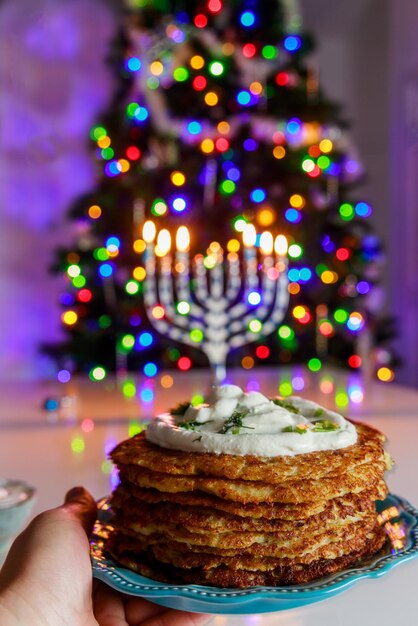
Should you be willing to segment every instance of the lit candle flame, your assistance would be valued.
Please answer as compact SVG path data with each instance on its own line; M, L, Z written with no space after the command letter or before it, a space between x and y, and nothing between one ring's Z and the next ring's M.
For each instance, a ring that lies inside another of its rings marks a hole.
M273 236L270 231L266 231L261 234L260 241L260 246L261 250L264 255L271 255L273 252Z
M157 245L159 253L159 256L163 256L167 254L171 247L171 237L170 232L166 229L162 229L158 234L157 241Z
M255 245L256 241L256 230L253 224L246 224L243 231L243 242L244 246L248 247L252 247Z
M285 236L281 234L282 235L278 235L275 239L274 247L275 251L278 255L282 256L286 255L288 248L288 244L287 240Z
M179 252L188 252L190 245L190 236L188 228L185 226L180 226L177 231L176 238L176 247Z
M144 223L143 228L143 238L146 243L151 243L154 241L156 234L156 228L154 223L150 220L149 220Z

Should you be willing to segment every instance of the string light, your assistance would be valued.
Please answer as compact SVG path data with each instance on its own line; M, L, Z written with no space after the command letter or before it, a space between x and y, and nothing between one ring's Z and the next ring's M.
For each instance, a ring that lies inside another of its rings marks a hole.
M297 350L300 326L314 322L309 330L331 340L336 335L355 341L350 335L361 332L367 324L363 314L353 310L355 297L369 294L376 279L357 280L361 262L376 258L379 252L376 241L365 235L320 234L320 251L326 259L310 269L311 252L296 226L302 221L308 233L315 212L326 211L346 222L356 219L356 225L372 214L372 207L365 201L342 201L334 206L332 180L344 175L349 183L360 170L359 161L341 154L343 143L337 127L300 117L277 120L275 127L257 132L258 127L247 124L246 136L235 121L244 115L251 119L243 109L262 103L265 110L277 95L289 97L305 82L298 66L298 55L293 62L289 56L302 50L304 44L296 22L275 46L251 35L250 29L259 25L254 3L243 3L242 9L234 13L237 35L208 54L195 42L184 53L173 57L171 50L145 67L139 57L128 54L124 62L123 74L141 72L133 80L147 90L176 88L193 89L197 106L194 116L175 125L187 150L199 150L204 164L191 173L188 152L180 153L185 161L168 158L160 192L164 197L151 196L147 186L138 195L145 200L143 208L134 208L134 223L142 222L144 214L156 219L200 205L197 184L214 194L212 200L235 210L232 226L242 239L231 238L225 244L227 258L234 270L242 266L242 257L253 255L267 280L277 280L286 267L289 279L287 290L294 298L289 311L296 331L282 324L277 331L281 361L289 361ZM66 262L67 292L60 301L67 310L61 316L63 324L70 328L80 320L93 326L87 304L92 300L98 302L96 285L89 290L88 256L96 260L95 269L106 288L125 289L130 307L128 318L131 331L118 339L118 351L144 351L156 341L152 333L132 330L144 322L134 307L145 291L146 263L154 253L159 258L157 267L170 268L181 281L189 271L190 231L182 225L176 231L157 228L154 222L146 220L140 238L136 232L133 238L133 251L140 256L127 272L121 273L119 255L133 252L123 249L117 235L107 236L91 253L86 248L78 257ZM121 149L117 136L102 125L95 125L89 132L107 177L124 177L128 186L136 175L155 168L160 155L147 142L152 127L142 129L154 111L139 89L135 99L124 108L129 136L127 146ZM223 8L222 0L204 0L194 18L182 10L164 24L165 33L172 41L171 48L189 38L190 18L198 29L207 28L209 21L216 27L229 16L215 17ZM243 151L247 154L248 168L254 159L268 155L275 160L275 180L281 180L293 162L300 175L287 190L269 184L263 189L263 175L257 183L249 181ZM232 92L225 86L227 70L244 60L257 57L271 77L267 82L250 73ZM342 305L334 311L332 305L321 315L303 302L312 302L308 282L328 295L337 293ZM363 391L354 385L347 390L335 389L333 382L321 377L320 389L325 393L335 392L337 405L361 401ZM212 242L200 260L206 269L216 268L223 260L224 251ZM108 203L101 198L84 208L84 215L94 221L106 216ZM250 287L239 294L249 305L255 307L263 303L263 289ZM303 377L280 381L279 390L285 396L304 386ZM377 378L385 382L394 379L389 360L378 359ZM116 330L117 323L107 314L96 319L96 328ZM185 298L174 304L178 315L189 316L193 308ZM187 331L191 341L198 344L205 340L203 330L198 326ZM362 366L361 356L350 351L345 358L349 367L356 369ZM191 367L191 359L178 355L172 359L184 372ZM270 347L258 344L254 354L259 360L270 357ZM256 335L262 331L262 321L253 318L248 324L248 331ZM158 369L156 363L146 363L143 370L146 377L156 377ZM164 319L165 308L159 304L151 309L153 319ZM241 365L249 370L254 366L254 357L244 356ZM150 403L154 397L152 389L144 388L142 400ZM313 357L307 365L316 372L323 364ZM161 377L160 385L168 389L173 383L172 377ZM288 236L272 236L283 223ZM176 237L173 255L165 259L172 247L171 237ZM127 381L126 395L137 392ZM216 162L217 170L211 180L211 166ZM288 257L291 262L288 271L285 259L272 256ZM238 63L226 59L235 54ZM318 179L316 188L309 179ZM145 6L147 0L136 0Z

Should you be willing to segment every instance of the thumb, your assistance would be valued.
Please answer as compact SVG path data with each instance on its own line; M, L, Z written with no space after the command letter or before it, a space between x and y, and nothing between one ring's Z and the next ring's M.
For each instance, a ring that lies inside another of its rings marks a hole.
M69 490L65 496L64 503L60 508L67 512L82 525L87 535L90 535L97 516L97 505L92 495L84 487L78 486Z
M44 512L35 517L27 527L15 540L0 572L0 590L15 581L24 580L42 582L43 575L50 576L57 579L70 578L69 583L74 586L73 571L81 572L86 579L91 576L88 542L87 536L91 531L97 511L96 504L91 494L82 487L75 487L66 494L64 504L56 508Z

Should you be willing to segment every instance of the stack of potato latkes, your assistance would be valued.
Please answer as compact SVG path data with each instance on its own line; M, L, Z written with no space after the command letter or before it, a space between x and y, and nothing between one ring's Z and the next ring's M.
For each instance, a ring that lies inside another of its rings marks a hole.
M113 558L121 564L149 578L170 583L193 583L227 587L244 587L258 585L283 585L303 583L342 569L381 550L386 537L376 520L375 501L386 496L387 488L383 478L384 471L390 468L391 460L383 448L384 435L368 426L357 423L358 443L342 449L268 458L206 453L192 453L170 450L149 443L142 433L118 445L110 456L120 471L121 483L113 493L114 529L109 538L107 549Z

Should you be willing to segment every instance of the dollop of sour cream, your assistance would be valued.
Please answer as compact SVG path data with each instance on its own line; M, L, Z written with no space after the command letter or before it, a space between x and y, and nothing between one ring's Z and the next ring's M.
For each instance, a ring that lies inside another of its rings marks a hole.
M357 432L354 425L339 414L324 408L314 402L293 396L284 400L272 400L260 393L253 391L246 394L240 387L233 385L224 385L213 389L206 403L196 406L189 406L182 415L166 413L153 420L145 433L147 440L162 447L176 450L237 455L253 455L265 457L272 457L280 455L292 456L309 452L341 449L357 442Z

